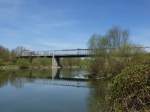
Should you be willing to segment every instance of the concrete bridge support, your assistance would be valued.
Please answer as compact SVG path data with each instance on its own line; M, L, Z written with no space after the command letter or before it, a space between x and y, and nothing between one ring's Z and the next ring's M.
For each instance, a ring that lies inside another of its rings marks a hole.
M53 57L52 60L52 68L61 68L62 67L60 63L60 57Z

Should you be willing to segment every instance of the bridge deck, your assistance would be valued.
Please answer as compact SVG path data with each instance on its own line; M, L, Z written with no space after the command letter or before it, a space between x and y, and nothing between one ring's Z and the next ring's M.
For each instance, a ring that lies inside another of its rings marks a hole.
M18 54L18 57L28 58L26 57L51 57L51 58L55 56L56 57L87 57L91 56L91 50L87 49L72 49L68 50L61 50L47 51L26 51L22 52L19 56Z

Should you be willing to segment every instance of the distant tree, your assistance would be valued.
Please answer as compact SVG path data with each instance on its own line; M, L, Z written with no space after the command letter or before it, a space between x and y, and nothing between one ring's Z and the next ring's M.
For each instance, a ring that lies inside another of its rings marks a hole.
M89 49L97 49L98 47L98 43L100 35L95 34L93 35L92 35L88 42L88 45Z
M102 36L97 34L92 35L88 42L88 46L90 49L94 49L109 48L119 48L128 44L130 44L129 36L129 32L126 30L122 30L122 29L118 27L114 27L110 29L106 34Z
M114 27L110 29L106 35L109 42L109 44L111 48L115 48L122 47L124 45L128 44L129 42L129 32L126 30L122 30L122 29L118 27Z
M7 63L10 59L10 51L6 48L2 46L0 46L0 64L4 64Z
M134 56L143 53L143 49L137 47L137 45L130 43L129 32L118 27L113 27L104 35L103 36L97 35L93 35L89 40L88 45L89 49L93 49L92 50L95 55L95 56L91 61L89 69L90 72L94 74L101 74L99 75L106 74L117 74L126 66L129 59L131 60L131 56Z

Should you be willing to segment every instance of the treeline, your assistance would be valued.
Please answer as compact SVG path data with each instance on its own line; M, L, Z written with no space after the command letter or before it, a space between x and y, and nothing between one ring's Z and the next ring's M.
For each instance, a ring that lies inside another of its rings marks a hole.
M131 43L129 34L127 30L123 30L119 27L115 27L111 29L104 35L97 35L97 34L92 36L89 41L89 48L93 50L91 51L95 56L89 61L91 61L89 65L89 71L92 75L94 77L99 77L97 78L103 77L111 79L111 84L109 84L108 88L110 91L110 96L105 100L109 101L110 106L110 112L132 112L136 111L141 112L148 112L150 109L150 59L150 55L147 50L144 49L144 47Z
M3 66L1 67L6 66L4 67L9 69L10 65L18 66L20 68L30 68L34 67L39 68L45 66L51 66L51 59L47 58L36 58L32 60L32 61L31 63L30 59L17 58L18 55L23 54L21 53L28 49L24 48L25 47L18 47L12 50L9 50L9 49L2 46L0 46L0 66Z

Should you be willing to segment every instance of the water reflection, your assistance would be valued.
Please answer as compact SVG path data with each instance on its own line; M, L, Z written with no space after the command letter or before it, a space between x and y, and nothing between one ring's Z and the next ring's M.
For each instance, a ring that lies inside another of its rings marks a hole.
M58 80L75 81L86 81L88 80L86 76L84 74L80 74L80 77L79 75L79 71L77 70L65 70L58 69L51 71L52 70L48 71L37 71L27 70L13 71L1 72L0 75L0 87L5 85L9 83L13 86L15 86L17 88L22 88L25 83L30 82L30 83L35 81L36 79L50 79L47 81L52 80ZM80 71L81 73L84 71ZM43 80L45 81L47 80ZM72 75L69 75L70 74Z
M0 74L0 87L2 87L7 84L9 77L9 73L7 72L1 71Z
M89 112L109 112L109 107L108 100L109 96L108 81L106 80L100 80L96 81L90 81L91 86L92 84L93 89L90 90L89 105Z
M29 111L27 112L33 112L33 110L36 112L40 112L39 110L47 112L51 111L64 112L108 112L107 100L108 92L109 91L107 88L108 85L107 81L102 80L100 81L91 80L90 82L88 79L87 72L84 70L79 69L65 70L59 69L55 71L48 70L50 71L35 71L31 70L11 71L0 72L0 98L1 96L0 105L0 111L5 112L20 112L17 110L19 110L23 112ZM10 96L10 93L16 97ZM37 101L37 98L41 99ZM12 105L13 103L14 101L14 105ZM8 107L10 107L11 111ZM28 109L25 108L28 107ZM32 99L31 101L29 100Z

